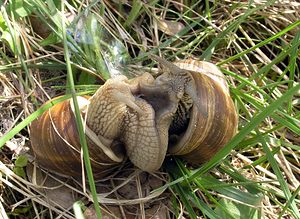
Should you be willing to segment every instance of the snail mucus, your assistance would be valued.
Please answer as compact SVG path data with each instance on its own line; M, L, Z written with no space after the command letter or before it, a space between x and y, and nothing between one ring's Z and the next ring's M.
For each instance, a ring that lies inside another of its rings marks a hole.
M235 135L237 128L237 114L224 76L216 66L212 63L193 60L183 60L172 63L156 56L152 57L163 66L163 73L156 78L147 72L133 79L128 79L123 75L106 81L92 97L79 97L83 121L87 122L85 128L91 161L95 177L101 177L110 172L112 168L124 161L127 157L136 166L144 171L151 172L158 170L161 166L167 153L180 156L192 164L199 164L208 160ZM81 175L82 164L81 159L81 150L73 110L73 104L70 99L53 106L30 125L32 148L38 162L42 166L52 171L76 177Z

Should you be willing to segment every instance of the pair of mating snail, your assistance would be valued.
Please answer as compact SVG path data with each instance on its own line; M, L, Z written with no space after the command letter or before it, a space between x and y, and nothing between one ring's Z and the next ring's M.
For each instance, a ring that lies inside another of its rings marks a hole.
M226 83L224 76L214 64L207 62L191 60L183 60L172 63L153 55L154 59L164 66L164 72L155 79L151 74L146 73L130 80L123 76L107 80L91 98L85 97L79 97L83 121L86 121L85 129L93 171L96 177L101 176L110 169L128 158L134 165L145 171L152 172L160 168L167 153L180 156L193 164L199 164L208 160L233 137L237 129L237 114ZM73 111L73 105L71 99L55 105L31 124L31 139L33 151L40 165L55 172L70 175L75 177L80 175L82 166L81 149Z

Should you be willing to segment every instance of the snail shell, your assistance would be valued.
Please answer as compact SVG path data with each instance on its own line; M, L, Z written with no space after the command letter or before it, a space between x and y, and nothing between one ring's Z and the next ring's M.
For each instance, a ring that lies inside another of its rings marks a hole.
M228 86L223 75L216 66L210 63L191 60L178 61L173 64L158 57L153 57L165 67L164 73L155 79L148 72L129 81L124 75L114 79L110 79L90 98L80 97L82 117L86 124L85 128L91 161L95 177L101 177L128 157L134 165L145 171L151 172L159 169L163 162L167 151L171 154L181 156L189 162L196 164L203 163L209 159L233 137L237 129L237 115L232 99L230 98ZM59 173L74 176L80 176L82 167L81 156L81 149L71 101L67 100L56 105L51 108L31 124L31 134L32 148L38 161L43 167Z
M37 119L33 121L30 127L30 136L32 148L33 151L39 164L45 168L60 174L77 177L82 174L81 169L82 165L81 158L81 147L74 114L71 106L72 106L71 100L66 100L55 105L45 112ZM98 146L94 141L87 137L87 142L89 146L89 151L92 165L96 177L100 177L102 176L118 163L123 160L123 152L119 143L111 144L110 152L120 159L115 161L105 154L102 148ZM85 105L89 100L85 97L79 97L79 101Z
M169 153L176 155L180 155L190 163L199 164L207 161L228 142L235 135L237 130L238 118L234 104L230 96L229 89L225 77L219 69L213 64L208 62L191 60L184 60L173 63L180 68L188 70L195 81L195 93L197 104L194 104L190 111L189 122L185 130L176 138L177 140L169 143Z

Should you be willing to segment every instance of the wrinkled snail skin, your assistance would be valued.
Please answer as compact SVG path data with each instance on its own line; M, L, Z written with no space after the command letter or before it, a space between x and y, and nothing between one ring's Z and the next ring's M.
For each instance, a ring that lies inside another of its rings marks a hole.
M82 114L82 120L86 122L85 130L88 143L90 157L95 177L102 177L117 165L124 161L127 157L136 166L145 171L152 172L158 170L161 166L167 153L180 156L194 164L199 164L208 160L234 136L237 130L237 114L224 76L216 66L211 63L192 60L177 61L172 63L155 56L153 58L165 67L163 74L155 79L149 72L129 80L124 75L106 81L91 98L79 97L83 101L81 106ZM44 167L55 172L72 176L80 176L82 168L81 148L71 101L67 100L53 106L40 117L32 122L30 136L32 143L32 148L39 164Z
M153 77L149 73L145 73L141 76L137 78L141 80L134 79L129 81L131 88L134 84L134 89L130 89L135 97L135 103L141 108L142 112L141 113L129 107L124 123L123 135L121 139L125 146L127 155L132 163L144 171L151 172L158 170L161 166L165 158L168 146L168 130L173 117L176 111L177 107L176 101L174 101L174 94L169 92L168 86L156 85Z
M126 85L124 81L114 81L110 79L91 97L87 113L87 126L96 134L101 136L105 138L110 142L119 137L127 109L127 105L123 100L133 101L134 98L131 93L130 90Z
M176 106L173 107L173 113L168 111L168 115L161 119L161 123L157 123L156 119L158 115L150 104L142 91L147 87L150 87L154 81L153 77L146 73L131 82L125 78L123 82L116 79L111 79L106 82L102 89L99 89L95 95L91 99L87 116L87 124L96 134L112 141L116 139L123 143L128 157L133 164L144 171L152 172L158 170L162 164L166 154L168 143L168 127L176 110ZM147 92L148 100L151 96L158 97L162 96L161 90L157 93L158 87ZM170 96L164 94L167 100Z
M125 146L130 160L141 169L145 171L152 172L158 170L161 166L165 158L168 146L168 132L172 119L175 114L178 104L173 93L170 93L168 87L152 84L143 84L140 85L140 92L141 98L139 98L139 102L143 105L143 110L145 113L139 117L135 114L129 114L128 124L126 125L125 138L130 137L131 140L125 142ZM138 162L134 162L133 157L138 158ZM129 145L134 151L129 149ZM130 153L131 151L135 153Z
M154 117L155 115L153 108L143 99L136 100L136 102L141 108L144 112L142 116L130 109L125 120L124 126L127 128L124 131L124 135L122 139L124 143L126 150L127 155L132 163L136 166L145 171L152 172L160 168L164 159L166 153L167 145L167 141L165 144L161 142L160 133L156 126Z

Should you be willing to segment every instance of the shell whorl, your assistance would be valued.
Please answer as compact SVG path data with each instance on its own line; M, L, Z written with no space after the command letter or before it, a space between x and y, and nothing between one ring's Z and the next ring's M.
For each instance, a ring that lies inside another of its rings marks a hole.
M172 154L181 156L191 163L199 164L207 161L231 139L236 134L238 119L234 104L230 96L228 85L222 72L214 64L206 62L193 60L181 60L174 63L178 67L189 71L195 82L195 93L196 99L193 97L193 105L190 109L190 104L183 110L185 114L188 114L188 124L185 129L181 134L177 134L177 138L172 137L169 146L169 152ZM176 116L182 116L177 113Z

